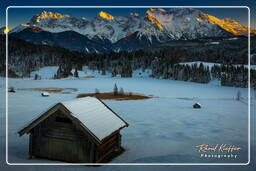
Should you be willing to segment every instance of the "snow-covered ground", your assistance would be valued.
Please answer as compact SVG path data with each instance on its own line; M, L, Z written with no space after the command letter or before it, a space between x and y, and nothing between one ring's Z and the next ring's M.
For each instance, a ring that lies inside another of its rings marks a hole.
M94 92L96 87L102 92L108 92L112 90L115 83L127 92L135 92L155 96L155 98L146 100L132 101L118 101L104 100L108 105L129 123L129 127L122 130L122 144L126 151L121 155L113 160L114 163L148 163L157 162L161 163L204 162L247 162L247 136L248 116L247 89L218 86L214 84L202 84L187 82L146 78L122 78L116 77L96 78L86 79L71 79L49 80L9 79L9 86L13 86L16 88L75 88L79 91L68 93L51 93L49 97L41 97L40 92L19 90L15 93L9 93L9 109L8 135L9 139L8 146L8 161L11 163L26 163L30 162L49 163L57 162L39 159L28 160L28 136L19 137L17 131L26 123L50 106L57 102L74 99L78 93ZM201 144L208 144L213 145L222 143L235 145L241 147L238 159L211 159L201 158L195 146ZM77 166L50 166L46 168L52 170L64 169L87 170L91 169L95 170L119 170L123 169L130 170L136 170L143 167L108 166L104 166L96 168ZM1 143L1 154L0 161L5 162L4 134L1 134L0 145ZM1 99L4 99L4 78L0 78L1 94ZM252 92L252 113L256 111L255 108L256 101L254 92ZM193 109L192 106L196 102L202 103L202 109ZM207 167L207 169L218 170L224 170L228 167L215 166L217 167ZM234 100L238 90L240 90L242 97L241 101ZM255 136L252 139L252 154L256 154L255 147ZM1 115L1 131L5 126L4 122L5 116ZM176 170L187 170L185 166L181 167L175 166ZM154 170L155 167L148 167L144 166L143 169L150 169ZM158 169L168 169L168 166L162 166ZM244 170L253 170L251 165ZM195 170L199 170L203 167L195 166ZM5 111L4 105L1 105L1 111ZM253 114L252 118L254 123L256 119ZM232 170L237 170L233 165ZM253 155L251 160L255 161Z
M111 73L107 71L106 70L106 75L102 75L102 73L101 73L97 70L91 70L87 67L89 66L83 66L82 70L81 72L83 73L79 73L79 77L111 77Z
M48 67L43 67L36 71L31 72L31 78L34 78L37 73L41 78L42 79L51 79L55 77L53 76L57 73L58 67L59 66L46 66Z
M40 79L53 79L55 74L57 74L58 66L46 66L48 67L43 67L36 71L31 72L30 78L26 78L29 79L34 79L36 74L42 78ZM78 74L80 78L97 77L111 77L112 74L108 71L107 70L105 75L101 75L103 74L97 70L92 70L87 67L89 66L83 66L82 70L78 70ZM133 73L132 77L140 78L144 78L148 77L152 74L152 70L148 69L143 70L141 69L136 69L138 70L134 70ZM74 76L75 69L72 69L71 72ZM67 79L74 79L74 77L70 77ZM119 75L115 76L118 77L122 77Z
M151 74L152 76L152 70L150 69L141 70L143 69L138 69L133 71L132 77L139 78L146 78L150 77Z
M192 62L184 62L179 64L190 65L191 65L195 64L200 65L201 62L204 66L208 67L207 66L211 69L214 65L220 66L223 64L217 63L209 62L196 61ZM256 65L250 65L250 69L256 69ZM233 65L236 66L243 66L247 68L248 68L248 65Z
M49 66L47 67L43 67L36 71L31 72L30 78L26 78L29 79L34 79L36 73L37 74L42 78L40 79L53 79L55 74L57 74L58 66ZM82 70L78 70L78 74L80 78L96 77L100 78L98 77L104 78L111 77L112 73L108 71L107 70L105 75L101 75L103 74L97 70L92 70L87 67L89 66L83 66ZM132 77L139 78L149 78L152 73L152 70L150 69L141 70L143 69L138 69L133 71ZM187 62L181 63L179 64L187 65L191 65L195 64L200 65L198 64L203 63L204 66L208 66L210 69L215 65L222 65L219 63L204 62L198 61L194 61L196 62ZM251 65L250 68L252 69L256 69L256 65ZM74 76L75 69L72 69L71 72ZM67 79L75 79L74 77L70 77ZM248 67L248 65L244 65L242 66ZM119 75L115 76L118 77L122 77Z

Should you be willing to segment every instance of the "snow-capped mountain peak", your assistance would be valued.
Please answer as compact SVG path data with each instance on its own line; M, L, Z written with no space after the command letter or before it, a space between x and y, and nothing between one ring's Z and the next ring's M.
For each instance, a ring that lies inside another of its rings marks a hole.
M130 16L139 17L139 14L137 13L130 13Z
M8 27L4 27L0 28L1 33L3 34L7 34L12 31L12 28Z
M99 11L99 16L107 20L113 20L116 18L110 14L106 12L101 11L100 13Z
M79 33L83 30L83 28L87 26L88 20L84 17L80 19L74 17L69 15L51 12L49 12L43 11L40 15L36 15L32 17L28 24L32 26L35 26L41 28L46 31L53 32L73 31L75 31Z
M204 12L199 12L199 18L205 21L207 21L212 24L216 24L217 25L228 32L229 32L234 35L247 35L248 33L248 27L245 26L239 23L235 20L230 18L220 19L211 15L203 13ZM251 29L251 34L256 34L256 30Z
M137 35L132 37L142 38L150 41L155 40L162 42L170 40L189 39L194 39L208 37L217 37L228 36L247 35L248 28L244 26L232 19L218 19L218 18L205 13L199 10L190 8L182 8L164 9L158 8L154 9L152 8L147 10L144 16L136 13L133 13L127 16L114 16L106 12L102 11L92 19L86 19L85 17L77 18L69 15L52 12L43 11L40 15L35 15L26 25L20 25L11 32L17 32L22 30L27 27L35 26L49 32L53 32L55 33L67 31L74 31L80 34L84 35L90 39L92 39L96 36L102 39L107 39L111 42L114 43L131 35L135 34ZM256 34L256 30L251 30L251 34Z
M49 12L45 11L41 11L43 12L38 16L36 18L36 22L39 22L44 19L59 19L67 17L71 17L68 15L63 15L59 13Z
M159 14L154 12L157 10L150 8L152 9L147 10L146 14L147 18L151 23L156 25L160 30L164 30L164 27L158 19L156 15ZM163 12L161 11L159 10L159 12Z

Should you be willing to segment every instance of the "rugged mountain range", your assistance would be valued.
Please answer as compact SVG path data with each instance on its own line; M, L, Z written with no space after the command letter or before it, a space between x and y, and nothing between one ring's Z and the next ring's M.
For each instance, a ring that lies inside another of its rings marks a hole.
M175 9L168 9L168 11L163 9L149 9L144 16L139 16L138 14L134 13L128 16L112 16L112 15L102 11L96 17L91 20L84 18L79 19L69 15L65 15L57 13L43 11L41 14L33 16L29 22L25 24L22 24L11 30L9 28L9 34L15 37L20 38L33 43L40 44L46 44L54 46L63 47L72 50L91 53L92 52L103 52L126 50L131 51L150 47L157 44L175 40L188 40L212 37L225 37L247 35L248 28L240 24L235 20L228 18L222 20L198 10L189 8L179 8ZM256 35L256 30L251 30L251 35Z
M32 27L22 30L22 31L10 34L11 36L22 39L35 44L39 44L48 45L52 46L65 48L74 51L82 52L86 53L91 52L95 53L102 52L108 52L109 46L111 46L111 42L107 39L105 40L94 37L91 39L85 36L73 31L65 31L57 33L53 33L45 31L42 30L37 27Z

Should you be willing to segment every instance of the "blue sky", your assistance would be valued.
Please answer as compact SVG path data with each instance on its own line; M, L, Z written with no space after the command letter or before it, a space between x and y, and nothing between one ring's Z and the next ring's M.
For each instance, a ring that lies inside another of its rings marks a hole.
M199 0L195 1L187 0L140 0L118 1L110 0L100 1L102 0L92 1L74 0L70 1L64 0L59 1L47 0L40 1L30 0L24 0L20 1L16 0L2 0L2 2L0 5L0 10L4 12L0 16L0 27L5 26L5 10L7 6L57 6L66 6L70 5L75 6L128 6L167 6L246 6L250 7L251 11L251 26L256 28L256 0ZM122 15L128 15L132 12L137 12L141 14L141 15L145 15L146 9L130 9L132 8L124 9L63 9L59 8L57 9L46 9L46 10L55 12L59 12L65 14L67 14L81 18L80 17L92 18L97 15L98 12L102 10L110 13L115 16ZM199 9L205 12L215 16L219 18L225 18L227 17L235 19L243 24L247 25L247 9L211 9ZM45 9L35 9L10 9L8 13L10 17L9 18L9 26L13 27L19 24L28 22L31 17L35 14L41 13L40 12Z

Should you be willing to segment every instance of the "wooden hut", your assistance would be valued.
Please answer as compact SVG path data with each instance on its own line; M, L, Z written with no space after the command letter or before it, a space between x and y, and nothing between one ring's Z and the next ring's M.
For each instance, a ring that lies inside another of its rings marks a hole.
M42 91L41 96L46 97L50 96L49 95L49 93L47 92L43 92Z
M196 102L193 106L193 108L198 109L202 108L201 107L201 104L197 103Z
M121 148L121 139L120 130L125 127L128 127L128 123L126 122L105 104L105 103L98 99L93 97L86 97L56 104L44 113L35 119L17 133L21 136L24 134L30 134L29 141L29 152L30 158L37 157L76 163L91 163L100 162L117 149Z

